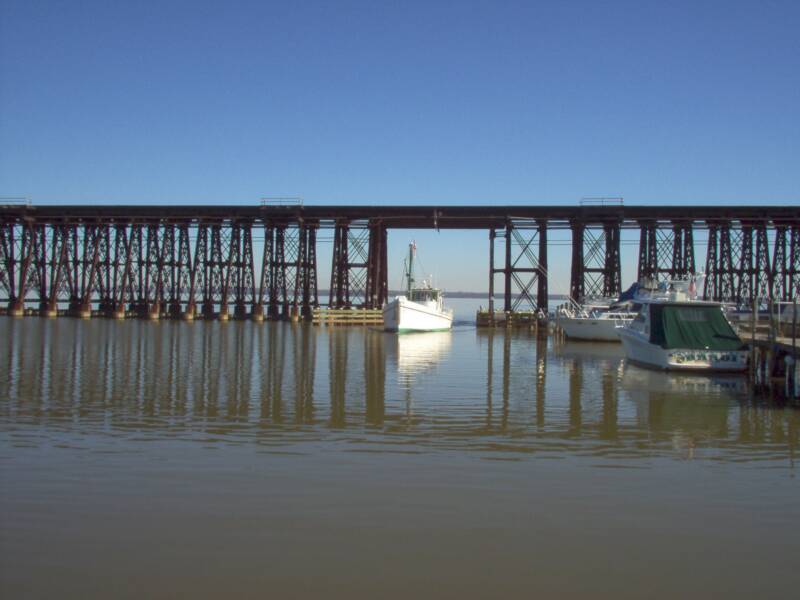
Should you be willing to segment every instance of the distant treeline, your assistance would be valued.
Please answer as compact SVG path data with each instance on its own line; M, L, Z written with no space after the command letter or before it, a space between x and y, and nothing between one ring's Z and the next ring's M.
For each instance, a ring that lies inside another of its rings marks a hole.
M488 298L488 292L455 291L451 292L445 291L445 296L449 298L473 298L484 299ZM549 294L548 299L565 300L567 299L567 295L561 294ZM389 297L406 294L406 290L389 290ZM319 290L319 295L324 296L329 296L329 290ZM502 293L495 292L495 299L502 298ZM520 294L512 294L512 296L516 298Z

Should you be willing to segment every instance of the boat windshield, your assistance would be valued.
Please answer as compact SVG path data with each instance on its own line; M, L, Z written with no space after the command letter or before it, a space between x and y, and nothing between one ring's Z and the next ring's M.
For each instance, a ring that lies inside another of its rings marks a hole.
M651 314L650 341L666 349L705 349L722 351L741 350L744 345L723 314L719 306L709 305L686 305L650 304Z
M417 302L436 301L439 296L439 290L431 289L412 289L410 292L410 300Z

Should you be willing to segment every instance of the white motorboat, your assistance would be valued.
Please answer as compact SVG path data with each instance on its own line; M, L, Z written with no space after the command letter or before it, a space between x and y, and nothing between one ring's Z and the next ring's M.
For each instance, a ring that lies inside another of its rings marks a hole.
M677 281L662 284L663 288L647 296L637 296L637 303L642 304L638 314L630 323L618 329L618 333L629 361L665 370L716 371L736 372L746 370L748 355L745 345L727 320L721 303L694 299L687 287L691 282Z
M617 332L617 328L626 324L633 320L635 313L630 311L629 304L613 305L611 301L607 300L600 302L588 302L581 305L573 301L560 307L556 313L556 320L557 324L568 338L578 340L616 342L620 341Z
M405 275L407 286L407 295L400 295L386 305L383 310L384 327L385 331L402 332L442 331L452 329L453 311L444 308L444 299L442 291L431 286L424 281L422 287L415 287L413 268L416 251L416 245L412 242L409 246L409 254L405 264Z

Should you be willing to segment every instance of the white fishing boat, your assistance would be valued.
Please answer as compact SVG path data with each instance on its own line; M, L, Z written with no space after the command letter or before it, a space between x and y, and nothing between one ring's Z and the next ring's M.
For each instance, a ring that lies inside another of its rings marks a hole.
M402 332L442 331L452 329L453 311L444 308L444 297L442 291L433 287L428 283L424 281L421 287L415 287L415 281L413 273L416 245L412 242L409 246L409 254L405 264L405 276L407 287L407 295L400 295L386 305L383 310L384 327L385 331Z
M663 288L647 297L639 296L637 300L641 307L636 317L628 324L617 329L628 359L635 363L666 370L709 371L736 372L746 370L748 354L745 345L736 333L724 314L724 308L721 303L694 299L693 284L685 281L663 283Z

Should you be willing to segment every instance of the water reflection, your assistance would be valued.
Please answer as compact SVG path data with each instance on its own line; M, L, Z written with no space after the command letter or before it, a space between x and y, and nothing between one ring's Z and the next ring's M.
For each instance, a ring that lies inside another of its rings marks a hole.
M1 319L3 341L0 360L0 421L7 430L34 425L40 435L53 437L66 430L126 440L152 437L238 443L253 439L279 445L301 440L335 440L390 450L400 442L424 448L460 448L502 454L589 455L619 461L660 455L741 460L792 457L798 442L799 411L751 404L742 379L662 374L627 365L619 347L611 344L560 343L525 333L458 328L451 332L397 336L363 328L316 328L304 325L235 323L198 323Z
M449 330L445 332L412 333L397 335L387 333L384 337L384 345L388 345L393 351L393 357L397 363L397 368L401 381L410 386L419 374L435 369L438 364L450 351L452 340L452 334Z

